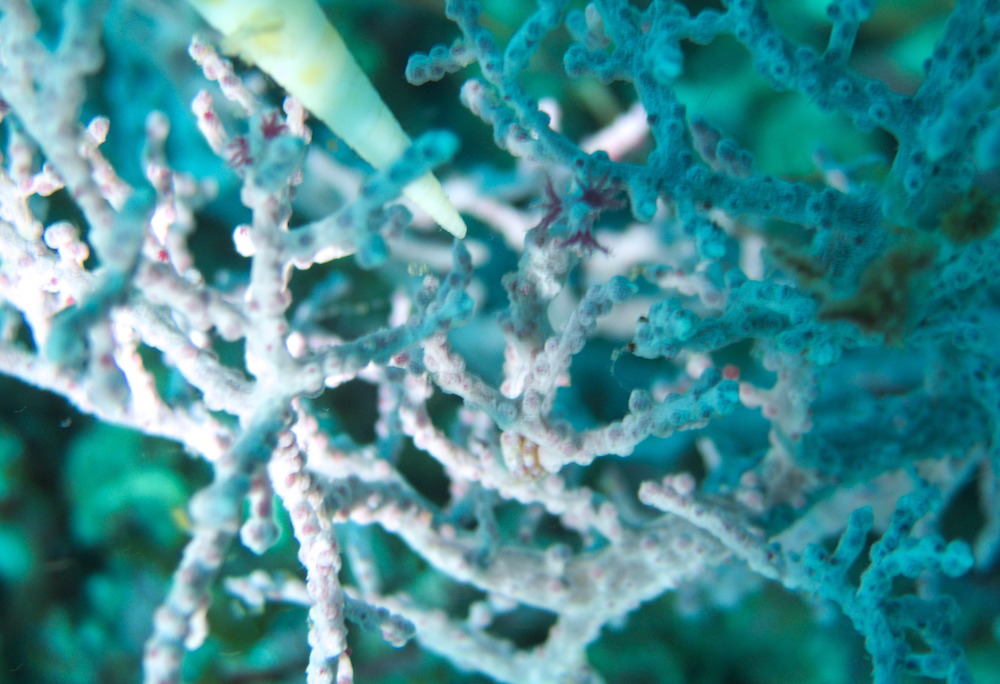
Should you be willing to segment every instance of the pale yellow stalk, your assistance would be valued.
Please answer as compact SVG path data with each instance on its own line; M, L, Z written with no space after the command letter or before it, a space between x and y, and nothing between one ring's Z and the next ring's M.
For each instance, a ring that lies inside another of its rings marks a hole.
M226 48L266 72L374 168L383 169L400 157L411 141L348 50L343 40L314 0L187 0L207 21L224 35ZM466 234L466 225L433 174L429 173L407 185L404 194L446 230L460 238Z

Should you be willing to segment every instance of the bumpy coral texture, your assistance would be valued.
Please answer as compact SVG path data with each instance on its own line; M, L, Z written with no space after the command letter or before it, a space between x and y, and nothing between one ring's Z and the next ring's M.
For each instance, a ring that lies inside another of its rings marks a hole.
M284 21L273 0L226 5L240 26L209 25L187 4L154 0L0 0L0 470L0 680L14 682L631 682L996 682L1000 628L1000 372L994 343L1000 322L1000 4L995 0L644 0L293 2ZM391 159L371 159L352 128L326 128L380 92L379 123L395 130ZM347 85L315 68L313 55L281 52L325 34L329 19L360 66Z

